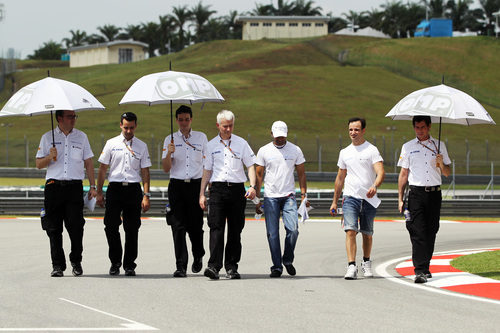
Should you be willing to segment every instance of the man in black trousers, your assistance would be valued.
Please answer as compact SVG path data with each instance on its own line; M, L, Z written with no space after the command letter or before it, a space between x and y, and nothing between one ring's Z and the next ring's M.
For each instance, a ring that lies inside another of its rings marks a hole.
M398 181L398 207L401 214L405 208L403 196L407 182L409 183L408 207L410 215L406 222L406 227L409 232L412 245L412 257L415 274L415 283L425 283L432 276L429 267L434 250L436 235L439 229L441 201L441 175L448 177L450 173L450 166L451 162L445 145L430 136L431 118L427 116L415 116L412 121L416 137L403 145L400 158L398 164L401 168Z
M173 134L173 140L170 134L165 138L162 159L162 165L165 172L170 172L170 179L168 190L169 209L166 215L167 224L171 225L176 259L176 268L173 277L186 277L188 258L188 253L186 241L186 233L188 233L192 247L193 261L191 269L194 274L202 270L202 259L205 253L203 245L203 211L199 205L199 196L201 180L203 169L203 158L208 140L205 134L191 129L192 119L192 111L190 107L182 105L176 111L176 121L180 130Z
M45 216L42 216L42 227L49 237L53 270L51 274L52 277L62 277L66 266L63 244L63 221L71 241L71 252L69 256L72 267L73 276L79 276L84 273L81 265L83 248L83 235L85 221L83 215L83 192L82 181L85 176L84 167L90 184L90 190L88 194L89 199L96 196L94 172L92 159L93 155L86 134L74 128L77 117L74 111L64 110L56 111L57 128L44 134L41 139L36 158L36 168L41 169L47 167L44 204Z
M219 279L219 271L223 266L223 258L228 279L241 279L240 275L237 271L242 249L241 242L241 235L245 222L245 216L246 198L253 199L256 194L255 187L256 181L255 164L255 156L247 141L233 133L235 119L234 114L228 110L222 110L217 116L217 127L220 133L208 143L206 152L202 179L199 196L199 204L202 209L208 208L208 224L210 228L210 258L203 274L213 280ZM247 168L250 187L246 194L244 183L247 179L243 168ZM210 181L210 195L208 205L205 195L205 189ZM224 250L224 241L226 222L227 220L227 242Z
M138 233L141 223L141 209L145 212L150 208L150 177L149 168L151 164L147 146L144 142L135 137L134 133L137 126L137 116L131 112L122 113L120 122L121 134L107 141L99 158L100 166L98 174L97 197L97 204L102 207L104 206L103 188L104 180L109 166L108 185L106 193L105 214L104 219L105 231L109 247L108 255L111 262L109 275L119 275L122 264L122 247L119 229L123 219L123 226L125 233L125 250L123 256L123 265L126 276L135 276L136 260L138 253ZM143 193L140 183L142 179L144 191Z

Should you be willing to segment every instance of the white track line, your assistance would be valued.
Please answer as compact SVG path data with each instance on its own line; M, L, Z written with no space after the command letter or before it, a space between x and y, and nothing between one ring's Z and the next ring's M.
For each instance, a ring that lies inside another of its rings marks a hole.
M81 304L64 298L59 298L60 300L65 301L92 311L96 312L115 318L128 322L126 323L121 323L119 327L93 328L77 328L73 327L69 328L0 328L0 331L11 331L9 332L18 331L81 331L147 331L160 330L158 329L138 322L116 315Z
M425 284L416 284L411 280L400 275L394 275L390 274L387 270L388 267L397 263L411 259L411 256L407 256L387 261L381 264L376 267L376 273L390 281L402 284L406 286L437 293L468 299L472 300L485 302L500 305L500 301L496 300L463 294L456 292L449 291L444 289L428 286ZM435 255L440 255L456 253L461 253L465 251L470 251L485 250L483 249L468 249L464 250L446 251L443 252L435 253Z

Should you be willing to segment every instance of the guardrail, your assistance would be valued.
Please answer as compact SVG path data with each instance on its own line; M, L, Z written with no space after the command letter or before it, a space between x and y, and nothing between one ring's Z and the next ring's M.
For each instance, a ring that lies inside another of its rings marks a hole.
M441 216L460 216L483 217L500 217L500 199L457 199L453 200L443 200L441 212ZM44 203L43 194L42 197L4 197L0 198L0 215L15 215L38 216ZM312 217L324 217L329 216L329 208L331 204L331 199L325 198L312 198L308 200L314 208L308 213ZM399 216L397 209L397 198L384 198L377 210L377 216ZM163 216L166 203L168 199L154 196L151 200L151 207L149 211L142 215L152 217ZM104 216L104 209L97 206L94 212L90 212L85 209L84 212L86 216ZM253 217L255 213L255 205L248 201L245 213L246 217Z

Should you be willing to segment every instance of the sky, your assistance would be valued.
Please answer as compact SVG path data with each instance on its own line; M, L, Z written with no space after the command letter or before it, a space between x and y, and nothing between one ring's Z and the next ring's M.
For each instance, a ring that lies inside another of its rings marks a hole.
M60 43L64 37L71 37L70 30L84 30L87 34L98 33L97 27L103 25L110 24L120 27L125 27L130 24L139 24L147 22L159 22L158 17L166 14L170 14L173 6L186 5L190 8L198 4L199 0L0 0L0 9L3 9L3 18L0 22L0 57L6 56L9 48L13 48L17 57L24 59L45 43L51 40ZM322 8L322 13L326 15L331 12L333 16L338 16L351 10L358 12L365 10L380 9L380 5L386 3L386 0L315 0L314 5ZM271 0L236 1L232 0L202 0L203 5L211 5L210 9L218 11L214 17L226 15L232 10L237 10L239 14L255 9L255 4L269 4ZM277 0L271 2L276 6Z

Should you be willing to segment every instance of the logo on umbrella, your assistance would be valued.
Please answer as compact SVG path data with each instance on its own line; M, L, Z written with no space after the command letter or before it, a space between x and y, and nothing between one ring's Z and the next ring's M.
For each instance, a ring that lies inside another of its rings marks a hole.
M182 77L179 77L174 80L170 79L160 79L158 80L155 88L159 96L166 99L181 98L190 96L194 95L198 97L207 98L215 98L217 97L211 86L206 81L202 80Z
M424 115L430 112L438 117L446 117L453 108L453 101L449 97L441 95L431 93L427 93L417 97L410 96L406 98L401 101L398 107L398 113L403 113L407 111L412 109L416 112L422 112Z

